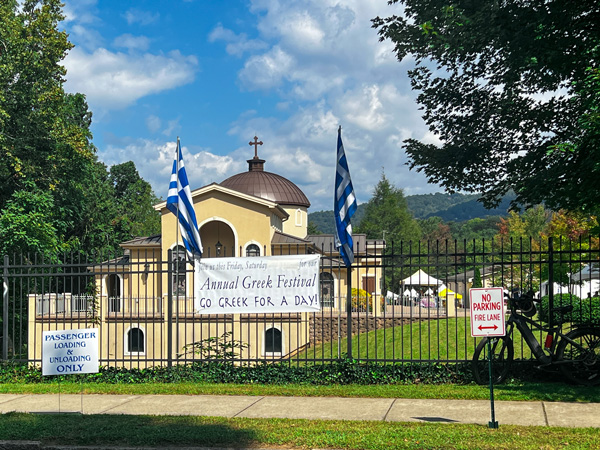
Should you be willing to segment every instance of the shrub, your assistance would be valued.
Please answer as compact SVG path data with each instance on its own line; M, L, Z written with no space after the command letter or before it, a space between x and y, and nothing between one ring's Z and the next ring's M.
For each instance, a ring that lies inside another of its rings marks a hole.
M372 308L371 303L371 294L364 290L360 289L352 288L352 308L354 311L363 312L371 311Z
M556 294L554 297L554 303L553 305L555 308L560 306L575 305L580 299L576 296L572 294ZM538 306L538 317L540 321L548 323L550 316L549 296L547 295L542 297ZM561 314L554 312L552 318L552 323L557 323L562 320L566 322L571 321L571 313Z
M596 325L596 326L600 325L600 297L591 297L593 298L576 299L573 303L573 310L571 313L571 319L573 323L581 324Z
M101 367L98 374L66 375L42 377L40 368L24 364L5 362L0 363L0 383L57 383L61 381L79 381L85 383L127 384L195 382L201 383L269 384L274 385L296 384L317 385L341 385L350 384L371 385L394 384L442 384L446 383L465 384L473 382L470 362L448 363L410 363L388 364L362 362L346 358L328 363L303 366L292 365L288 362L260 363L249 365L235 365L229 362L217 361L140 369ZM511 380L531 381L552 380L554 376L552 372L541 372L533 370L533 361L516 362L511 370Z

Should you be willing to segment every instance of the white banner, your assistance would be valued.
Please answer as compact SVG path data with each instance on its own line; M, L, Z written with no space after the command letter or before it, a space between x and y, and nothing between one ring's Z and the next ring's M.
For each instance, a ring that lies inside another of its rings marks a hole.
M99 331L96 327L95 328L81 329L50 331L43 331L42 336L43 341L42 352L42 375L56 375L90 373L97 373L99 369L98 353Z
M196 312L203 314L270 313L314 312L320 310L319 287L319 277L320 255L288 255L282 256L235 258L218 258L204 259L195 263L194 286L194 303Z

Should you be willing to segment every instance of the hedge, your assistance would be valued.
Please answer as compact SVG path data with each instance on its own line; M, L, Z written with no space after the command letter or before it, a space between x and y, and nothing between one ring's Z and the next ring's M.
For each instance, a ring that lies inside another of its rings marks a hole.
M565 293L567 294L558 294L554 295L554 307L573 305L580 300L576 295ZM538 317L540 321L547 323L549 322L549 296L547 295L541 298L538 307ZM571 313L561 314L554 312L552 319L552 323L557 323L562 320L566 322L572 321Z
M405 363L391 364L367 363L346 359L342 359L331 363L302 366L289 365L289 362L261 363L254 365L234 365L230 363L213 361L209 362L141 369L132 369L108 367L101 367L97 374L68 375L42 377L40 368L24 364L0 363L0 383L55 383L61 380L91 383L126 384L191 382L206 383L262 384L278 385L295 384L318 385L341 385L354 384L365 385L398 384L443 384L447 383L466 384L473 382L470 362L452 363ZM521 363L515 362L511 371L513 379L537 381L547 377L535 369L530 362Z
M600 325L600 297L586 298L582 299L575 295L569 294L558 294L554 296L554 307L569 305L573 305L573 311L564 314L564 321L579 324L596 325ZM539 316L539 320L547 323L549 316L549 296L543 296L538 306ZM555 312L553 315L553 323L558 323L563 315Z

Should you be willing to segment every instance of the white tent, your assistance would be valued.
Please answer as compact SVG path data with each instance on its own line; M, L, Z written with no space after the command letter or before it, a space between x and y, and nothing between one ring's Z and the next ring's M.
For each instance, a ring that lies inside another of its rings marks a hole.
M416 290L414 289L406 289L403 293L404 297L417 298L418 296L418 294Z
M402 280L402 285L413 286L439 286L443 284L442 281L437 279L423 271L424 270L419 269L419 270L406 279Z
M571 286L572 293L582 298L594 296L598 296L600 289L600 263L592 263L585 266L578 272L571 275L571 281L576 284Z
M583 267L582 270L571 275L571 281L578 282L589 281L593 279L600 279L600 264L596 263L592 263Z
M386 294L386 300L393 301L397 301L401 298L400 297L399 295L388 290Z

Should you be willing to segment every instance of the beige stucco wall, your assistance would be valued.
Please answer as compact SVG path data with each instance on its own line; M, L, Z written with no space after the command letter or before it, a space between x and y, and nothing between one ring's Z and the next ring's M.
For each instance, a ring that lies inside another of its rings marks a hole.
M305 238L307 234L308 220L308 212L306 207L300 206L283 206L283 209L289 214L289 219L283 222L283 233L284 233L301 238Z

